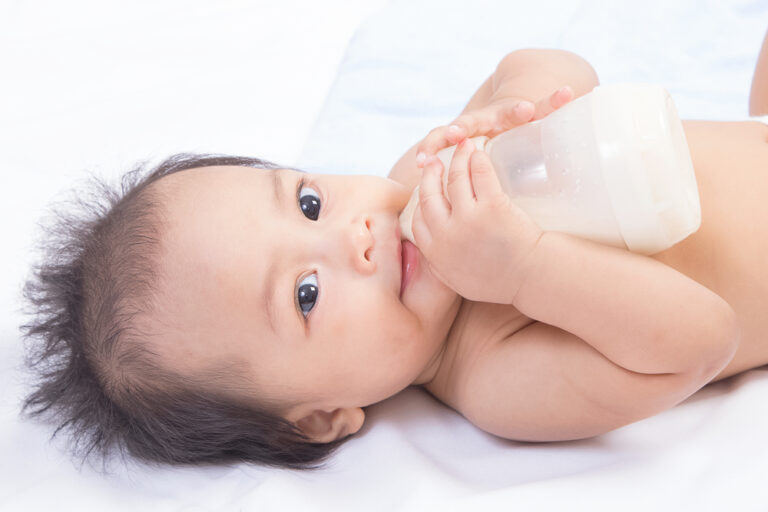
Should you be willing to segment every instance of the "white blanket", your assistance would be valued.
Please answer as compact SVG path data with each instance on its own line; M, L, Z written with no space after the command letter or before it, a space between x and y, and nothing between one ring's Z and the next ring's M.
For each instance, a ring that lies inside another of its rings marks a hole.
M47 444L51 428L18 419L18 402L25 390L20 366L18 324L19 287L26 269L33 223L52 194L80 176L81 166L116 175L134 161L179 150L224 151L264 156L311 170L386 174L400 155L431 128L452 119L505 53L518 47L562 47L586 56L604 82L643 81L662 83L671 91L683 118L728 119L745 117L751 74L768 20L768 5L764 1L620 3L556 0L534 2L427 0L420 2L392 0L361 25L350 44L314 128L310 128L322 98L307 98L312 86L263 89L263 83L298 83L292 67L310 66L321 89L331 82L337 62L323 51L285 56L287 63L269 59L276 45L298 36L297 22L305 32L327 21L322 4L350 31L366 11L349 17L350 2L289 2L286 18L274 17L281 3L231 4L213 11L203 2L175 2L123 12L102 22L87 21L87 13L105 17L99 3L51 3L39 19L18 3L0 12L0 43L14 51L1 58L12 79L0 100L8 115L3 131L5 166L1 176L5 247L2 303L9 315L2 319L0 362L0 510L145 510L149 511L270 510L768 510L768 370L760 368L707 387L669 411L593 439L551 444L515 443L486 434L420 390L410 389L369 409L362 433L342 447L324 472L308 473L245 466L199 469L151 468L134 463L110 476L72 465L59 442ZM250 89L286 106L280 117L247 96ZM92 69L94 52L102 58L121 58L106 77ZM342 41L326 31L312 31L313 49ZM289 127L307 136L302 156L296 160L299 145L287 142ZM47 76L59 77L60 94L52 101ZM154 28L138 38L130 27L148 24ZM210 69L218 63L235 73L220 77ZM149 58L150 70L134 64Z

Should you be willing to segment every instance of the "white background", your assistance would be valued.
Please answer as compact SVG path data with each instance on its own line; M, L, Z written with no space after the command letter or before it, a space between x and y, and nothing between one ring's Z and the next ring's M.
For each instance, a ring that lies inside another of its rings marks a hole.
M54 0L29 2L4 0L0 5L0 216L2 220L3 270L0 274L0 312L18 309L20 285L29 265L36 223L44 213L46 205L91 173L116 179L141 160L157 160L179 151L212 152L256 156L290 166L295 162L331 85L345 49L360 21L384 4L385 0L148 1ZM18 317L3 316L3 321L10 329Z
M523 46L555 46L573 50L590 60L604 82L651 80L669 87L684 118L738 119L745 116L749 77L768 19L764 0L709 0L621 2L539 0L535 2L432 0L168 1L1 0L0 11L0 311L0 509L4 510L366 510L429 510L427 505L444 500L467 510L723 510L765 510L768 418L766 369L758 370L709 386L673 409L598 438L566 443L536 444L514 443L487 435L425 393L412 389L369 408L362 436L344 445L327 472L316 474L263 469L251 464L208 469L143 468L108 479L88 471L78 472L58 444L47 445L50 427L17 419L19 400L25 391L20 375L19 294L31 260L35 226L50 203L91 173L115 179L144 159L154 161L179 151L240 153L294 166L299 158L328 170L385 171L406 147L437 123L448 122L504 52ZM351 39L364 19L368 24Z

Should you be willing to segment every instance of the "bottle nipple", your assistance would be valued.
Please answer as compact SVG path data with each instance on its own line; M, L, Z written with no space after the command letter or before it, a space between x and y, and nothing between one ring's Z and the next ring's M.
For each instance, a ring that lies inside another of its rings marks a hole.
M415 244L415 239L412 230L412 223L415 210L419 200L419 187L416 186L407 204L399 216L399 222L402 236L406 239Z

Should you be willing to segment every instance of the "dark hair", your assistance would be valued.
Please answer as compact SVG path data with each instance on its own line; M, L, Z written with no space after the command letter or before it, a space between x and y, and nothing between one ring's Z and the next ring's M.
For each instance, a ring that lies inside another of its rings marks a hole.
M158 238L162 221L161 197L149 185L170 174L197 167L235 165L266 169L280 167L272 163L254 158L220 155L174 154L146 173L142 164L124 175L118 188L112 189L99 178L92 178L90 195L65 203L66 209L54 208L54 222L45 229L42 263L35 266L23 292L33 319L21 328L29 346L25 364L35 376L34 389L23 401L22 412L29 417L43 417L58 424L50 439L66 428L72 443L71 455L82 456L81 464L95 452L104 462L115 447L146 462L186 465L218 464L244 461L293 469L314 469L347 439L326 443L313 443L303 432L268 406L244 400L232 392L237 386L230 368L212 368L203 375L184 376L160 366L135 320L151 311L159 248Z

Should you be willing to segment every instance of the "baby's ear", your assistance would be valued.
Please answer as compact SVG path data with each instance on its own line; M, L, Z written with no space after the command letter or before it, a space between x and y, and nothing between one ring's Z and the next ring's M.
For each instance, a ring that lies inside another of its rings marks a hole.
M365 417L364 411L360 408L338 408L330 412L321 410L315 410L295 422L298 427L309 437L314 441L320 443L326 443L331 442L357 432L363 425Z

